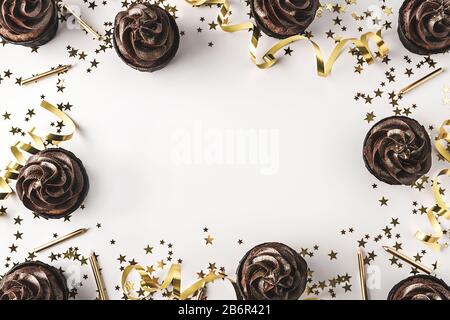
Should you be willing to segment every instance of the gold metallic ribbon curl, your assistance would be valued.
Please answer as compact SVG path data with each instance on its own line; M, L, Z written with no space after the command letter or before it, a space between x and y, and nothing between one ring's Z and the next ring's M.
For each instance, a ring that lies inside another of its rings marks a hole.
M26 158L25 154L32 155L36 154L40 151L45 149L45 144L48 143L56 146L63 142L71 139L76 130L76 126L72 119L65 113L53 105L44 100L43 100L39 106L48 111L55 116L67 127L68 134L44 133L36 133L37 129L34 127L30 129L27 133L30 137L33 143L25 143L20 141L10 147L11 152L16 160L9 163L0 173L0 201L5 199L14 192L8 183L12 180L16 180L18 177L20 169L26 164Z
M186 300L207 284L216 280L225 278L225 277L211 272L203 278L198 280L182 292L181 285L182 280L181 265L177 264L172 264L166 277L161 284L158 282L158 278L152 277L149 270L140 265L130 265L125 268L122 274L122 290L129 300L140 300L144 297L137 297L132 293L133 289L133 283L127 279L134 270L140 275L140 288L148 295L155 292L163 290L171 286L173 287L172 297L179 300Z
M261 34L259 29L251 21L237 24L231 24L229 17L231 13L230 0L184 0L194 6L217 4L221 5L217 20L219 25L224 32L235 32L245 30L252 30L252 35L250 47L250 57L253 63L260 69L266 69L272 67L278 60L275 55L286 46L301 40L305 40L311 44L315 52L317 67L317 72L319 76L326 77L330 74L335 63L348 43L353 43L364 59L369 65L375 61L374 56L369 46L369 41L372 40L378 49L379 56L384 57L389 53L389 49L382 38L381 31L376 32L369 32L364 34L359 38L349 38L341 39L334 48L326 63L319 45L315 42L304 36L300 35L295 35L279 41L272 46L262 57L262 61L258 63L257 50Z
M173 292L170 297L179 300L185 300L190 298L209 283L211 283L218 279L227 280L230 282L235 292L237 300L244 300L236 282L224 275L219 275L213 272L211 272L203 278L196 281L184 291L181 290L182 274L181 269L181 265L177 264L171 265L168 274L161 284L159 283L157 277L151 276L152 271L140 265L128 265L123 271L121 281L122 289L128 300L140 300L144 299L151 294L168 288L172 285ZM132 272L137 272L140 278L139 285L140 291L144 291L144 296L136 296L133 294L134 288L133 282L128 280ZM322 300L318 298L306 298L302 300Z
M443 247L447 247L447 245L443 245L439 243L444 234L443 229L441 225L438 220L438 217L441 217L447 220L450 220L450 205L446 201L442 195L439 185L439 179L445 176L450 177L450 169L441 170L433 180L432 189L433 194L437 203L434 207L427 211L427 217L430 224L433 230L433 234L427 234L420 230L416 232L415 237L431 248L435 251L440 251Z
M446 129L446 127L450 126L450 119L446 119L448 120L444 121L439 130L438 136L437 137L435 141L435 146L437 150L443 158L449 162L450 162L450 134Z
M450 177L450 168L447 168L440 171L433 180L432 187L432 191L437 204L431 209L427 211L427 217L433 231L433 234L427 234L420 230L415 233L416 238L431 248L436 251L440 251L444 245L439 242L444 234L443 229L437 218L440 217L450 221L450 204L446 202L442 194L439 185L439 179L445 176ZM446 128L446 127L450 126L450 119L444 121L439 130L438 136L436 137L435 146L440 155L447 161L450 162L450 152L448 147L450 142L450 135Z

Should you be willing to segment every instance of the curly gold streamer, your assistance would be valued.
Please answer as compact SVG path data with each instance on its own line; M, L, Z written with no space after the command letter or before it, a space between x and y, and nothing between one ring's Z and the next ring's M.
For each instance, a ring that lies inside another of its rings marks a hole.
M36 133L35 134L36 128L34 127L27 132L31 139L34 146L29 143L25 143L20 141L10 147L11 152L15 159L15 162L10 162L1 173L0 178L0 200L6 199L13 191L8 182L11 180L16 180L19 172L26 162L26 158L24 153L33 155L45 149L45 142L55 145L59 145L60 142L66 141L71 139L76 130L76 126L72 119L65 113L46 101L44 99L39 106L56 116L64 125L68 127L68 133L66 134L44 133L40 135Z
M450 169L442 169L438 174L433 181L433 186L432 188L434 196L437 202L437 204L444 212L445 213L441 214L445 219L450 220L450 206L445 200L441 192L439 185L439 178L445 176L450 177Z
M9 185L6 181L8 180L4 179L6 178L0 177L0 200L3 200L7 198L13 191Z
M440 244L439 241L443 236L443 230L436 216L443 216L446 211L437 205L432 208L432 209L428 210L426 214L429 222L433 230L433 234L430 235L419 230L416 232L415 237L433 250L438 252L442 249L443 245Z
M171 285L173 290L171 297L181 300L185 300L190 298L200 290L205 288L206 284L211 283L218 279L227 280L230 282L235 292L237 300L244 300L241 294L237 284L234 280L224 275L218 275L212 272L194 283L185 290L181 292L181 265L177 264L172 264L167 275L163 282L159 285L157 277L152 277L150 272L147 269L140 265L129 265L123 270L121 281L122 289L126 297L130 300L140 300L146 297L138 297L132 294L134 285L131 281L127 281L130 275L134 270L140 275L140 282L139 286L147 295L156 292L166 289ZM302 300L322 300L318 298L306 298Z
M416 238L436 251L440 251L444 245L439 244L439 240L443 237L443 230L437 218L438 217L442 217L447 220L450 220L450 204L446 202L441 192L439 185L439 179L444 176L450 177L450 168L448 168L440 171L433 180L432 187L432 191L437 204L437 205L427 212L427 218L434 232L430 235L419 230L415 233ZM445 128L450 125L450 119L444 121L439 130L438 136L435 141L435 146L440 155L450 163L450 153L448 149L442 145L444 141L446 144L450 143L450 134Z
M151 277L147 269L139 265L131 265L125 268L122 274L122 289L129 300L140 300L141 298L137 297L132 294L132 286L128 279L131 272L135 271L139 274L141 279L140 283L140 287L145 293L150 294L167 288L172 285L173 291L171 296L179 300L185 300L193 295L205 285L218 279L222 279L225 278L214 273L210 273L203 278L198 280L185 290L181 292L181 265L177 264L172 264L167 275L163 282L160 285L157 278Z
M420 230L416 232L415 237L431 248L435 251L440 251L444 245L440 245L439 241L443 236L443 228L439 222L437 217L442 217L445 219L450 220L450 205L447 204L440 191L439 182L439 178L445 176L450 177L450 169L441 170L433 180L432 187L432 191L434 196L437 203L433 208L427 211L427 217L432 229L433 229L433 234L427 234L421 231Z
M250 57L253 63L260 69L267 69L273 66L278 60L275 55L285 47L297 41L305 40L311 44L315 52L318 76L326 77L330 74L335 63L348 43L353 43L355 47L362 55L364 59L369 65L374 63L375 59L373 54L369 46L369 41L372 40L376 44L380 56L383 57L387 55L389 50L381 35L381 30L375 33L371 32L365 33L359 38L351 38L341 39L335 47L326 62L319 45L305 36L299 35L292 36L277 42L266 52L262 55L262 62L258 62L257 54L257 50L261 34L259 29L251 21L232 25L229 17L231 13L231 6L229 0L184 0L194 6L198 6L214 4L222 4L217 19L219 25L224 32L235 32L245 30L252 30L252 35L250 47Z
M185 1L194 6L210 5L213 4L223 4L224 2L224 0L185 0Z
M435 141L435 146L438 151L443 158L450 162L450 150L448 147L450 143L450 134L446 129L447 126L450 126L450 119L449 119L445 121L444 121L439 130L439 133ZM446 142L446 147L443 146L442 142Z

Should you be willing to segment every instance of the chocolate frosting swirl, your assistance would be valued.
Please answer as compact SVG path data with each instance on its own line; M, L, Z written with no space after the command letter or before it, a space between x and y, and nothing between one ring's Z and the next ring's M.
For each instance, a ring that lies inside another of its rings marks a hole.
M56 32L58 23L58 18L56 5L54 0L0 0L0 35L7 41L26 45L28 42L32 42L28 45L41 45L51 39Z
M420 54L427 54L447 52L450 48L450 0L406 0L400 10L399 19L399 31L400 37L406 48L413 52Z
M394 116L382 120L373 126L367 135L364 142L363 153L365 163L368 170L380 180L392 185L413 185L418 179L429 171L432 163L431 152L431 141L425 129L415 120L410 118Z
M302 33L313 21L315 19L316 13L320 5L319 0L252 0L251 2L252 14L255 19L257 25L262 31L270 36L278 38L285 38Z
M402 281L395 286L394 287L389 294L388 300L450 300L450 293L449 288L445 282L432 276L424 275L417 275L408 278Z
M27 208L48 218L59 218L69 214L76 210L83 202L87 193L89 185L88 177L81 161L72 153L66 150L60 148L58 149L48 149L30 157L25 165L20 171L16 186L17 194Z
M289 247L280 243L265 243L255 247L248 252L241 261L237 273L237 283L240 293L245 300L297 300L305 290L307 281L307 263L299 254Z
M180 40L178 28L174 18L166 11L158 6L145 3L137 3L132 5L125 11L119 12L115 19L114 44L117 52L122 59L130 66L141 71L153 72L166 66L174 57L178 49Z
M0 300L68 300L68 291L66 281L61 272L53 267L41 262L26 262L15 267L9 272L4 277L0 283Z

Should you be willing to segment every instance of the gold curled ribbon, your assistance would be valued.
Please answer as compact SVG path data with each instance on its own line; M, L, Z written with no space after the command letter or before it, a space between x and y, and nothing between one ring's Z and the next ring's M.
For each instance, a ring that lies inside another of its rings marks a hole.
M253 63L260 69L266 69L272 67L278 60L275 55L285 47L295 42L302 40L308 41L312 46L315 52L318 76L326 77L330 74L335 63L348 43L353 43L368 64L374 63L375 59L373 54L369 46L369 41L372 40L377 46L380 57L384 57L388 54L389 50L382 37L380 29L378 32L369 32L364 34L359 38L347 38L339 40L326 62L319 45L305 36L299 35L292 36L281 40L276 43L267 51L262 55L262 62L258 62L257 54L257 50L261 34L259 29L251 21L237 24L231 24L230 18L231 10L230 0L184 0L194 6L198 6L216 4L221 4L217 20L219 25L224 32L235 32L245 30L252 30L252 35L250 47L250 57Z
M450 119L446 120L446 122L445 120L439 129L439 132L437 137L435 141L435 146L437 150L443 158L449 162L450 162L450 147L449 149L450 141L450 134L446 129L447 126L450 126ZM443 142L445 142L445 146L444 147Z
M441 190L439 186L439 178L445 176L450 177L450 169L448 168L440 171L433 181L433 186L432 188L434 196L437 202L437 204L443 211L442 215L445 219L450 220L450 206L445 200L442 194L441 195Z
M20 170L26 163L26 157L24 153L29 155L33 155L45 149L45 143L49 143L53 145L59 145L60 142L66 141L71 139L76 130L76 126L72 119L65 113L53 105L44 100L43 100L39 106L48 111L58 118L61 122L63 124L68 127L68 133L66 134L45 133L37 135L35 126L26 133L30 136L33 144L29 143L25 143L20 141L10 147L11 152L15 158L15 162L10 162L0 174L0 200L6 199L13 191L8 182L11 180L16 180Z
M432 191L437 204L431 209L427 211L427 217L433 231L433 234L427 234L419 230L415 235L417 239L418 239L431 248L436 251L440 251L444 246L438 242L443 236L443 229L437 218L440 217L450 221L450 204L446 202L442 194L439 185L439 179L445 176L450 177L450 168L447 168L440 171L433 180L432 185ZM438 136L436 137L435 146L440 155L447 161L450 162L450 152L448 147L450 142L450 135L446 128L446 127L450 126L450 119L444 121L439 130Z
M438 242L444 235L442 227L438 220L438 217L442 217L445 219L450 220L450 206L446 202L444 198L441 193L439 185L439 178L445 176L450 177L450 169L445 169L441 170L433 180L432 187L432 191L434 196L437 203L433 208L427 211L427 217L432 229L433 229L433 234L427 234L421 231L420 230L416 232L415 237L431 248L436 251L440 251L442 249L443 245Z
M429 222L433 230L433 234L430 235L419 230L416 232L415 237L433 250L435 251L439 251L443 248L439 241L443 236L443 230L436 216L441 216L445 213L444 209L443 209L436 205L432 209L428 210L426 214Z
M122 289L126 297L130 300L140 300L145 298L145 296L140 296L138 297L132 294L133 288L133 283L127 279L134 270L140 275L140 288L146 295L166 289L172 285L173 292L172 292L171 296L179 300L185 300L191 297L200 290L206 286L206 284L211 283L218 279L227 280L230 282L236 294L237 300L244 300L241 294L237 284L234 280L223 275L218 275L212 272L201 279L198 280L185 290L181 291L181 282L182 277L181 272L181 265L177 264L171 265L168 274L160 285L157 278L151 276L151 272L146 268L138 264L136 265L129 265L123 270L121 281ZM306 298L302 300L322 300L318 298Z
M170 286L174 289L171 296L179 300L186 300L208 283L212 282L219 279L224 279L224 277L214 273L210 273L201 279L198 280L182 292L181 287L182 278L181 269L181 265L177 264L172 264L166 277L161 284L159 283L157 278L151 276L147 269L140 265L130 265L125 268L122 274L122 289L129 300L138 300L143 299L132 294L132 282L128 281L131 272L136 271L140 277L140 287L147 295L159 291L164 290Z
M224 2L224 0L185 0L185 1L193 6L211 5L212 4L223 4Z

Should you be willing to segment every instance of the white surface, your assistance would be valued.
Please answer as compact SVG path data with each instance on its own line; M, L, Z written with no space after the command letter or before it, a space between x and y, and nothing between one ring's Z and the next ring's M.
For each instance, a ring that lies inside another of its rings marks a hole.
M348 272L352 277L352 293L336 288L337 299L359 298L356 256L357 241L367 233L373 238L389 223L391 217L399 217L401 224L396 229L402 236L403 249L412 255L425 248L412 237L416 229L428 227L424 216L410 214L415 200L426 206L434 204L430 188L419 192L408 187L389 186L377 181L365 168L361 153L363 138L372 125L363 120L367 112L374 111L378 120L393 114L386 93L397 89L429 71L428 66L417 70L413 64L415 75L409 79L403 73L406 66L403 56L407 54L416 62L421 58L406 51L398 40L396 29L397 2L387 4L394 7L393 26L384 36L391 49L389 67L379 62L366 68L361 76L353 72L354 58L344 52L329 78L316 77L312 49L305 43L293 44L293 57L284 57L273 69L262 71L252 65L247 51L250 34L244 32L233 34L209 30L207 25L217 14L217 8L192 8L181 0L177 0L179 28L186 32L175 60L166 68L154 74L140 73L124 65L112 50L94 56L95 42L78 30L59 29L57 37L36 54L26 48L9 46L0 49L0 71L11 69L16 77L41 71L52 65L76 61L68 57L66 46L70 45L88 53L88 61L96 58L101 64L90 75L85 72L89 62L80 62L65 77L65 93L56 93L55 78L22 88L7 80L0 85L0 112L7 110L15 116L12 122L0 121L2 151L0 158L3 164L10 158L8 146L18 138L7 133L11 125L19 125L28 107L35 107L37 114L31 123L46 116L38 107L41 93L50 103L69 102L75 106L70 114L79 125L75 139L62 145L78 155L86 165L91 181L91 188L84 211L75 213L70 222L35 220L14 196L7 201L8 215L0 218L0 260L11 256L13 261L21 261L34 246L50 240L54 231L61 235L81 227L92 227L91 232L52 250L61 252L76 245L84 255L93 250L99 253L110 297L121 298L121 292L113 289L120 281L119 252L147 266L166 256L158 242L162 239L174 243L174 258L184 258L184 285L190 283L198 271L214 261L232 275L240 259L249 248L262 242L279 241L298 249L320 245L319 253L307 260L316 280L324 280ZM269 176L262 173L262 165L175 164L173 160L174 135L182 131L194 134L200 125L205 134L222 134L227 130L274 130L279 136L272 151L279 163L278 170ZM433 125L436 129L449 115L449 107L442 104L442 87L450 82L449 72L403 98L402 105L418 104L412 116L426 127ZM374 263L381 271L381 288L370 291L373 299L383 299L394 284L409 275L410 267L393 268L381 248L382 244L394 244L396 240L383 238L377 245L371 240L366 251L374 250L378 255ZM397 82L387 85L383 99L378 98L370 105L352 100L356 92L373 92L385 78L383 73L390 67L396 67ZM103 21L111 21L121 5L109 4L104 7L100 4L95 11L82 7L85 19L101 31ZM327 13L310 28L328 56L332 42L324 36L327 29L338 30L330 20L337 15ZM450 282L448 252L438 254L428 253L423 262L429 265L438 259L441 264L439 275ZM377 1L361 1L342 15L349 29L343 36L357 35L349 12L362 12ZM82 272L90 275L76 298L91 299L95 297L93 278L87 265ZM217 298L233 298L230 289L210 287L209 296ZM234 22L244 16L243 5L233 0ZM215 240L213 246L205 246L203 229L206 225ZM155 246L155 254L145 256L143 249L148 244ZM445 165L434 158L432 176ZM340 236L340 229L356 228L352 235ZM448 56L433 56L443 67L448 61ZM11 254L7 248L12 242L19 246L18 253ZM19 215L26 220L20 226L14 225L13 218ZM338 259L331 261L327 255L331 250L338 251ZM24 239L16 241L12 235L18 230L24 233ZM389 199L388 207L381 207L378 201L383 196ZM46 252L37 257L49 262ZM69 262L61 260L54 264L67 266ZM200 26L205 30L200 35L195 29ZM214 41L214 48L206 46L209 41ZM98 221L102 224L101 230L94 227ZM237 239L243 239L245 244L238 246ZM110 239L116 239L116 245L110 245ZM325 291L320 297L331 298Z

